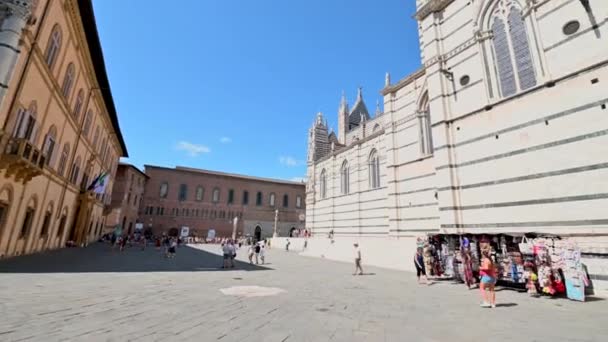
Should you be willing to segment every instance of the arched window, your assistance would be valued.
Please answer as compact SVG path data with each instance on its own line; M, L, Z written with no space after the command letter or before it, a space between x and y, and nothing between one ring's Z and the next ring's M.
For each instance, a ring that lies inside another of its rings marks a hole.
M188 191L187 184L180 184L179 192L178 196L178 200L181 201L186 201L187 199L187 193Z
M84 136L88 136L91 127L93 116L92 110L90 109L89 109L86 114L83 129L83 134Z
M166 182L161 183L161 184L159 192L160 198L167 198L168 192L168 183Z
M526 25L523 18L521 9L516 1L510 0L500 0L496 4L491 14L489 25L493 35L492 44L497 72L498 83L502 97L507 97L535 86L537 82Z
M419 109L417 114L419 125L419 142L421 154L425 156L433 154L432 129L431 125L430 112L430 107L428 99L428 92L424 92L423 96L419 105Z
M62 37L59 25L57 23L53 28L50 36L45 55L45 60L48 67L52 69L54 65L60 50L61 46Z
M242 202L243 205L248 205L249 199L249 193L248 191L244 191L243 193Z
M88 188L89 184L90 177L92 173L92 166L90 165L88 165L84 171L80 187L82 190L86 190Z
M289 206L289 198L287 194L284 194L283 199L283 207L286 208Z
M93 141L93 149L96 151L98 151L98 147L97 144L99 139L100 129L99 125L97 125L94 136Z
M212 196L212 201L215 203L219 202L220 196L220 190L217 188L216 187L213 191Z
M204 188L202 186L198 186L196 190L196 201L203 201L204 193Z
M81 88L78 92L75 104L73 113L72 113L74 120L78 123L79 116L82 109L84 98L84 92Z
M54 153L56 142L57 131L56 126L52 125L49 130L45 137L43 148L43 154L45 157L46 164L51 167L53 167L55 157Z
M34 219L37 206L37 201L34 196L29 202L27 206L23 221L21 227L19 235L19 239L26 239L30 233L31 229Z
M296 195L296 208L301 208L302 206L302 198L299 194L297 197Z
M256 204L257 206L261 206L263 202L263 197L262 192L257 192L256 197Z
M65 207L62 212L62 214L59 222L58 231L57 229L56 237L62 238L60 237L62 237L66 227L65 228L67 221L68 213L68 209L69 208Z
M13 197L13 193L11 185L5 184L0 190L0 233L4 232L4 227L6 224Z
M70 63L67 68L62 87L62 93L65 98L68 99L74 82L75 74L75 68L73 63Z
M78 156L72 166L72 169L70 179L71 183L75 184L74 185L78 184L80 170L81 158L82 157Z
M65 171L67 162L69 157L70 147L69 143L65 143L62 150L57 170L60 176L64 176Z
M340 171L341 189L341 194L345 195L350 193L349 192L349 167L348 162L346 159L342 164Z
M380 124L375 124L373 128L372 133L374 133L380 130L381 127Z
M370 154L368 159L369 173L369 178L370 188L374 189L380 187L380 166L379 157L377 152L374 148Z
M274 193L271 193L269 197L269 204L271 207L275 207L275 197L276 197Z
M21 108L18 110L16 123L14 127L13 136L19 138L30 140L32 142L35 140L37 127L36 121L37 113L37 107L34 101L27 110Z
M325 199L327 195L327 180L326 171L327 170L323 169L320 176L320 193L321 199Z
M48 234L52 219L53 205L51 202L48 206L43 219L42 226L40 232L40 237L46 237Z

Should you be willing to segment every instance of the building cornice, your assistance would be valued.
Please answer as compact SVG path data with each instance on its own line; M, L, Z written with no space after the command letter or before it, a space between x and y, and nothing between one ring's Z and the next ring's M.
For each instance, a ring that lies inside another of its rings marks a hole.
M424 19L432 13L441 11L455 0L427 0L425 4L421 6L419 10L415 13L414 17L419 21Z
M424 75L426 71L424 67L421 67L421 68L417 70L411 74L400 80L397 84L393 85L390 85L381 90L381 93L384 97L388 94L393 93L401 89L414 81Z

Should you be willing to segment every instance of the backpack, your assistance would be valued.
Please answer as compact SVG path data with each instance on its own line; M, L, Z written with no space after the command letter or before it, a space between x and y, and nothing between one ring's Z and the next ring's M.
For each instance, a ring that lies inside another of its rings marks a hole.
M260 252L261 248L258 244L255 248L255 252L258 253Z

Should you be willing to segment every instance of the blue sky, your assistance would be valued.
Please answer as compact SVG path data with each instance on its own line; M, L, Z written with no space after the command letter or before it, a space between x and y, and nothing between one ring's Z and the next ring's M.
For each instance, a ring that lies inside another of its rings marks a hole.
M176 3L158 0L94 0L97 23L114 98L130 156L128 161L140 167L146 164L172 167L178 165L274 178L291 179L305 176L307 132L318 111L322 110L335 130L340 96L344 89L350 104L355 100L357 87L362 86L368 108L373 111L383 86L385 73L390 71L393 83L418 68L420 64L416 23L412 17L415 0L257 0L183 0Z

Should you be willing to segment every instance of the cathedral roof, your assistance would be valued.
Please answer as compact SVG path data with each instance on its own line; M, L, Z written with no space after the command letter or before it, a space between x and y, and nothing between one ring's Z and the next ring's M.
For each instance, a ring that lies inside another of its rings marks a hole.
M358 93L357 99L349 115L349 128L351 129L360 125L363 117L365 121L370 119L369 112L363 99L362 90L363 89L359 88Z

